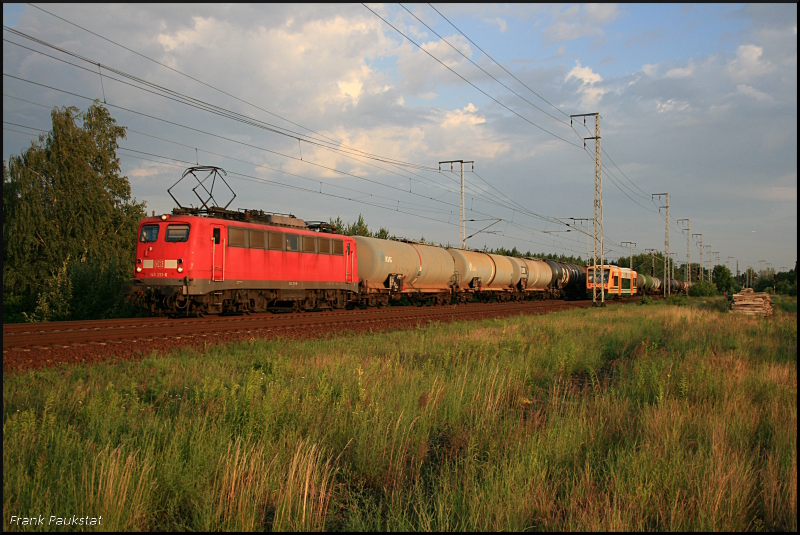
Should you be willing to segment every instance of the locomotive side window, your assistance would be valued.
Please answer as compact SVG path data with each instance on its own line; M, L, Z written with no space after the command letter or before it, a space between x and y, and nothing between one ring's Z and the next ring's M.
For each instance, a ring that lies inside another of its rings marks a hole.
M630 290L631 288L631 279L628 277L623 276L622 281L622 289L626 290Z
M297 252L300 248L300 236L292 234L286 234L286 251L293 251Z
M185 224L180 225L168 225L166 230L165 241L168 242L187 242L188 240L190 230L190 226Z
M220 229L218 228L214 228L213 231L213 240L214 244L220 244L221 239L220 236Z
M140 236L140 242L145 243L154 242L157 240L159 231L159 225L143 225Z
M342 256L343 254L343 240L334 239L332 240L333 248L332 254Z
M250 248L262 249L266 249L266 242L265 233L262 231L258 231L250 230L249 233Z
M246 247L246 233L247 235L246 229L233 227L228 227L228 245L232 247Z
M284 233L269 232L268 239L269 249L274 250L283 250L284 246Z
M326 238L320 238L318 239L319 249L319 254L330 254L331 250L330 252L331 247L330 246L331 240Z
M316 253L316 238L308 236L303 236L302 240L303 244L303 252L308 253Z

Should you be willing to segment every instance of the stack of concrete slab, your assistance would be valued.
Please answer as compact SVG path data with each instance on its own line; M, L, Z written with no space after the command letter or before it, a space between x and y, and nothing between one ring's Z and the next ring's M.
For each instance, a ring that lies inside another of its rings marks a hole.
M732 305L732 311L746 315L763 317L767 318L772 316L773 312L772 302L770 294L762 292L755 292L750 288L746 288L739 293L732 296L733 300Z

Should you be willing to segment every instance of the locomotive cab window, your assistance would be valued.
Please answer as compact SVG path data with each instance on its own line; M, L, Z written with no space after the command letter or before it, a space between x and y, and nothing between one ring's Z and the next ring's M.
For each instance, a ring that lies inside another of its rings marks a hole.
M141 230L140 238L140 242L145 243L155 242L157 240L159 231L159 225L144 225Z
M333 247L332 250L332 254L336 255L343 256L343 240L333 239L332 242Z
M303 252L308 253L316 253L316 238L309 236L303 236L302 238L303 248Z
M292 251L297 252L300 248L300 236L293 234L286 234L286 251Z
M331 245L331 240L326 238L318 238L319 250L319 254L330 254L331 250L330 243Z
M243 228L229 227L228 230L228 245L232 247L247 247L246 239L247 237L247 230Z
M262 249L266 249L266 242L265 233L261 231L249 230L249 244L250 248Z
M190 230L190 226L186 224L179 225L168 225L166 230L165 239L166 242L187 242L188 240Z
M284 246L284 233L269 232L268 237L268 241L269 249L274 250L283 250Z

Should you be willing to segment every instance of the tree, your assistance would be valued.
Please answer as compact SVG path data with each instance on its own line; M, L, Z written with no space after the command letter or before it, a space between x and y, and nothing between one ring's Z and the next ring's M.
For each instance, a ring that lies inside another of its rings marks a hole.
M52 131L43 135L19 156L12 156L3 170L3 281L4 299L8 296L37 296L53 287L51 279L61 273L68 263L93 261L101 272L112 264L119 278L127 274L133 264L138 221L145 216L145 205L132 199L129 181L121 172L116 150L120 138L125 138L125 128L117 125L106 108L95 101L84 114L74 107L51 110Z
M713 281L717 288L718 293L722 294L724 292L731 293L734 282L729 269L723 265L716 265L714 268L712 273L713 277Z

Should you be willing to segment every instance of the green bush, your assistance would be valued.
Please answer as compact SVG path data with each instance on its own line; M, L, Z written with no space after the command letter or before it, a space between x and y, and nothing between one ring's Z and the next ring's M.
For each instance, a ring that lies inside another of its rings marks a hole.
M693 297L709 297L717 295L717 290L716 286L712 283L707 281L704 281L693 284L689 289L689 295Z

